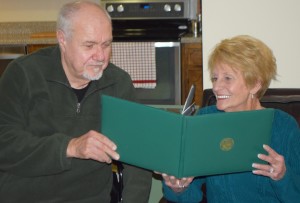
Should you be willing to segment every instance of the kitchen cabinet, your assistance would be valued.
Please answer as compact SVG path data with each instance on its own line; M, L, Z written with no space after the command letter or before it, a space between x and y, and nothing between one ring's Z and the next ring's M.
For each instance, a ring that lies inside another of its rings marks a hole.
M181 47L181 51L182 53L181 57L182 61L181 74L181 100L182 104L184 103L185 99L186 99L190 88L193 83L195 86L195 96L194 100L196 105L201 106L202 101L203 87L203 69L202 62L203 64L202 55L202 43L198 42L196 43L183 43Z
M27 54L29 54L39 49L44 48L49 46L53 46L56 44L29 44L26 46L27 52Z

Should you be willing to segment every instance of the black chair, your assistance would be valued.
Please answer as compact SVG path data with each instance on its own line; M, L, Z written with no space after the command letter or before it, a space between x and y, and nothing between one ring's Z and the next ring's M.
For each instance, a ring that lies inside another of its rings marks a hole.
M269 108L275 108L280 109L292 115L297 121L300 126L300 88L269 88L261 99L260 101L262 105L263 106ZM203 97L202 106L203 107L216 104L216 99L214 94L213 93L212 89L205 89L203 93Z

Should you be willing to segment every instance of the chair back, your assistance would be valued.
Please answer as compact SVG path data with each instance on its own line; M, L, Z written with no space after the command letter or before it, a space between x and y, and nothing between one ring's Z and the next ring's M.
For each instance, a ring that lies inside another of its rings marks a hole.
M260 101L262 106L268 108L275 108L280 109L288 113L294 117L297 121L300 127L300 88L269 88L261 99ZM213 93L212 89L205 89L203 93L203 96L202 107L216 104L216 98L214 94Z

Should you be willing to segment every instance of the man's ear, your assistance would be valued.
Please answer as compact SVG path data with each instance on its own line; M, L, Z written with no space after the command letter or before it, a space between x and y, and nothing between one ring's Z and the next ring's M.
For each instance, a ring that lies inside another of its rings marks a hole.
M56 33L56 35L58 43L62 50L63 48L64 50L65 44L65 42L66 40L64 32L61 30L57 30Z

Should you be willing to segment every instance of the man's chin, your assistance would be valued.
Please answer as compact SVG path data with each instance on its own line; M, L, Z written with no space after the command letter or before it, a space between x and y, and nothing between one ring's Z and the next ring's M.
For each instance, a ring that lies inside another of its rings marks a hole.
M103 73L102 71L96 74L91 74L84 72L83 75L84 78L91 81L96 80L98 80L102 77Z

